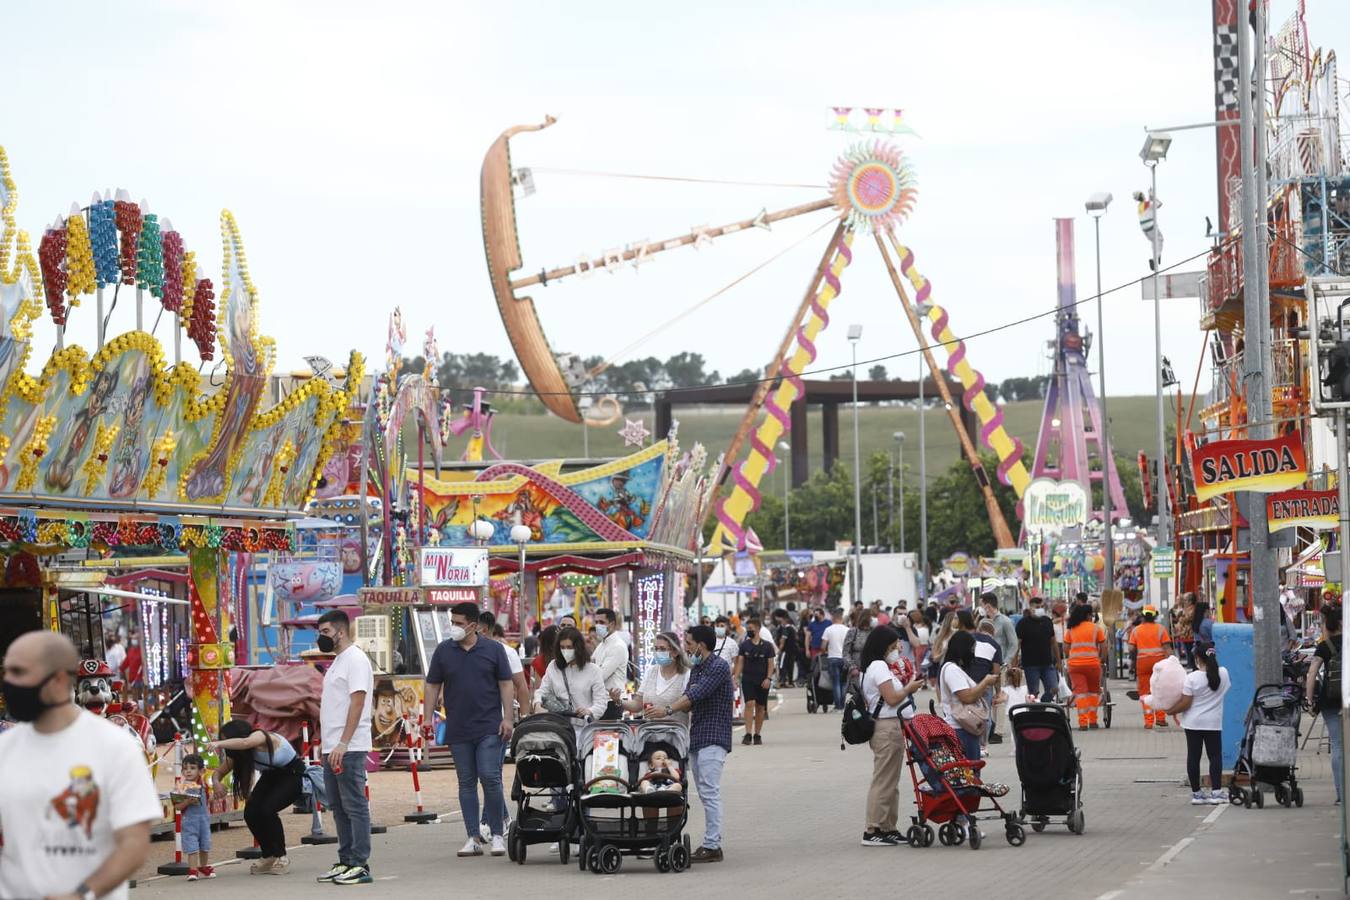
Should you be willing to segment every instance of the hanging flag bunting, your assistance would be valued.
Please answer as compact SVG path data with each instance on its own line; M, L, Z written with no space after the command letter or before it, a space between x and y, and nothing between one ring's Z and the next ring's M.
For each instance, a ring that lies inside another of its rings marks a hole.
M1307 475L1306 457L1298 434L1290 434L1271 440L1256 441L1249 440L1214 441L1195 448L1190 455L1197 500L1204 501L1218 495L1238 490L1271 493L1296 488L1303 483Z

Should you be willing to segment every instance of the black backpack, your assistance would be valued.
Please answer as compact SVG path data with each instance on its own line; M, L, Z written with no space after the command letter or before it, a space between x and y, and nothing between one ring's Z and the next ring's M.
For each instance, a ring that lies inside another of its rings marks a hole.
M1321 669L1320 676L1321 685L1318 694L1318 698L1323 708L1340 708L1342 700L1341 656L1340 635L1335 635L1326 641L1331 657Z
M865 703L861 690L857 687L851 687L848 694L842 714L841 735L844 744L856 745L868 742L874 734L876 718L880 713L884 700L880 698L874 709L869 711ZM845 748L841 743L841 750Z

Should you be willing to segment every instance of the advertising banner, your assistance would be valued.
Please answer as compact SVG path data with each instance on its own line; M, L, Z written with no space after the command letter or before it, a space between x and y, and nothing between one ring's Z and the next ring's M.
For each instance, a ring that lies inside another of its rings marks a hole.
M1307 471L1304 451L1298 434L1290 434L1271 440L1259 441L1247 440L1214 441L1198 447L1190 453L1197 498L1201 501L1232 491L1277 492L1299 487L1306 479Z
M1319 530L1332 530L1338 527L1340 516L1338 490L1291 490L1272 494L1267 499L1267 509L1270 532L1297 527L1303 527Z

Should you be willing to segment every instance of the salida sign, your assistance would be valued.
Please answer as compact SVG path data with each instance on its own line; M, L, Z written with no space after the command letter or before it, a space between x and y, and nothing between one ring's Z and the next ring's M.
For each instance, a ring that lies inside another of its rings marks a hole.
M1289 434L1272 440L1262 441L1235 440L1211 442L1192 450L1191 461L1197 498L1202 501L1235 490L1271 493L1298 487L1306 478L1306 461L1301 441L1297 434Z
M1319 530L1335 529L1339 525L1340 513L1338 492L1334 490L1292 490L1273 494L1267 498L1267 507L1269 530L1274 531L1296 527L1304 527Z

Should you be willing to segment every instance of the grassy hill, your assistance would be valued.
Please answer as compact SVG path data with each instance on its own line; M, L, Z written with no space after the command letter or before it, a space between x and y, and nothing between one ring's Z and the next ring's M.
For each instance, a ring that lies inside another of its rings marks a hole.
M493 439L497 450L507 459L534 459L583 456L583 428L544 414L499 413L494 420ZM918 413L916 409L896 407L862 407L859 417L859 432L863 457L874 451L895 451L894 431L906 433L904 453L906 467L915 472L918 462ZM1112 444L1117 455L1132 459L1141 448L1149 452L1156 444L1154 397L1119 397L1109 399ZM703 442L713 457L725 450L744 410L738 409L677 410L680 442L687 447L696 441ZM928 470L930 478L952 464L960 453L958 440L943 409L925 412ZM1006 428L1033 449L1043 410L1043 401L1011 402L1004 407ZM589 451L592 458L623 455L623 442L617 433L622 421L611 426L589 429ZM844 406L840 411L840 450L843 460L851 464L853 451L852 410ZM809 446L812 472L822 465L821 416L815 411L810 418ZM649 429L654 425L651 410L629 413L630 418L642 417ZM765 485L766 492L776 493L782 490L782 475L775 472L773 485ZM458 442L447 451L453 456L463 449ZM1166 415L1174 416L1169 402Z

